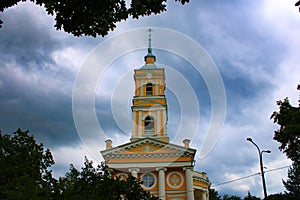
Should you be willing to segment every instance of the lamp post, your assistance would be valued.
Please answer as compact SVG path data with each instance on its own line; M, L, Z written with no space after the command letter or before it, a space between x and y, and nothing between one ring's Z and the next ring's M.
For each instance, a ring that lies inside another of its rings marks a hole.
M248 141L255 145L258 150L260 163L260 167L262 179L263 190L264 194L264 198L267 198L267 195L266 186L264 174L263 161L262 155L265 151L267 153L271 153L271 151L269 150L265 150L261 151L257 144L253 142L255 141L252 140L252 138L247 138Z

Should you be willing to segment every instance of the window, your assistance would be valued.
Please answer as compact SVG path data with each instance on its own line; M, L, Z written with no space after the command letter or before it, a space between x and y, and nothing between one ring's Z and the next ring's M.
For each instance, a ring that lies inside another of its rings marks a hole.
M153 187L155 183L155 179L153 175L151 174L145 174L142 178L143 183L142 184L145 188L149 188Z
M144 123L145 127L145 131L153 131L154 129L154 118L151 116L147 116L145 119Z
M152 86L153 88L152 83L147 83L146 86L146 96L152 96Z

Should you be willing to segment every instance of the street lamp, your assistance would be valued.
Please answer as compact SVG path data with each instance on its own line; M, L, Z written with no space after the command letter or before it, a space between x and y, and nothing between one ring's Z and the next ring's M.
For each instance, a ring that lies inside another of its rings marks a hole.
M247 138L248 141L255 145L258 150L260 162L260 166L262 179L262 182L264 194L264 198L267 198L267 195L266 186L264 174L263 161L262 155L264 152L267 153L271 153L271 151L269 150L265 150L261 151L257 144L253 142L255 141L252 140L252 138Z

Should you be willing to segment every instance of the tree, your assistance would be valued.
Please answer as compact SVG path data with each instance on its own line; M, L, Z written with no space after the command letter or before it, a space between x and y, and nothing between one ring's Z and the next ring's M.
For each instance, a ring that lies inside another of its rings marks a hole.
M111 171L108 167L103 164L94 169L92 162L85 158L84 166L80 172L72 165L70 166L70 170L65 177L60 178L59 182L60 184L60 194L59 199L71 199L78 200L82 199L99 200L117 200L121 199L128 200L157 200L158 198L154 197L148 192L143 190L138 180L131 176L130 176L125 180L121 180L117 177L111 177Z
M209 192L209 200L221 200L221 198L218 193L215 189L211 189L210 187Z
M226 194L224 195L223 196L223 200L241 200L241 197L234 195L230 196Z
M289 194L285 194L279 193L280 194L275 194L267 195L269 196L265 199L263 200L293 200L293 199ZM295 198L294 200L296 200Z
M48 14L51 15L55 15L56 24L55 25L56 29L64 29L65 32L71 33L75 36L79 36L84 35L96 37L98 35L105 36L116 27L116 23L126 19L130 16L137 19L141 16L156 14L166 11L166 4L167 0L131 0L130 6L127 6L125 0L29 0L39 5L45 7ZM15 5L20 2L25 0L2 0L0 3L0 10L2 13L5 9ZM175 0L184 4L189 2L189 0ZM0 19L0 28L3 23Z
M148 192L143 190L138 180L131 176L124 180L117 178L111 177L111 170L103 164L94 169L91 161L89 161L86 157L82 171L78 171L72 164L70 170L65 177L60 177L58 181L52 177L52 171L47 169L55 163L49 149L44 149L43 144L37 144L33 136L29 135L29 131L23 131L19 128L12 136L8 134L2 135L0 131L0 199L43 199L47 200L50 199L61 200L70 199L79 200L83 199L90 200L117 200L121 199L126 200L157 200L158 198L154 197Z
M285 187L289 192L295 199L300 199L300 108L291 106L287 97L284 101L278 101L277 104L279 107L279 111L274 111L271 117L274 121L276 123L280 126L278 130L276 130L274 136L274 140L280 143L279 149L285 153L288 158L292 160L292 165L289 169L288 174L288 180L283 182Z
M47 199L51 198L52 193L55 182L55 180L52 176L51 171L47 169L54 164L54 161L52 155L49 149L44 150L43 144L37 144L33 136L29 136L29 131L23 131L19 128L12 136L7 134L5 135L0 134L0 164L1 168L0 173L0 199Z
M254 196L253 197L249 191L248 192L247 196L243 199L246 200L260 200L260 198Z

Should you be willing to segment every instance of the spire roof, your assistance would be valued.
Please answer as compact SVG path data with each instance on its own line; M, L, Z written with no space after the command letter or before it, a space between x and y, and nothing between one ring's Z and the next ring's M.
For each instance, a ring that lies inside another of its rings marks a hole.
M151 39L151 32L154 30L150 29L147 31L149 32L148 39L148 52L146 56L145 55L144 59L146 63L145 65L140 68L143 69L154 69L158 67L153 63L157 60L156 59L155 55L152 54Z
M155 56L152 54L151 39L151 32L154 30L150 29L147 31L149 32L148 39L148 52L147 56Z

